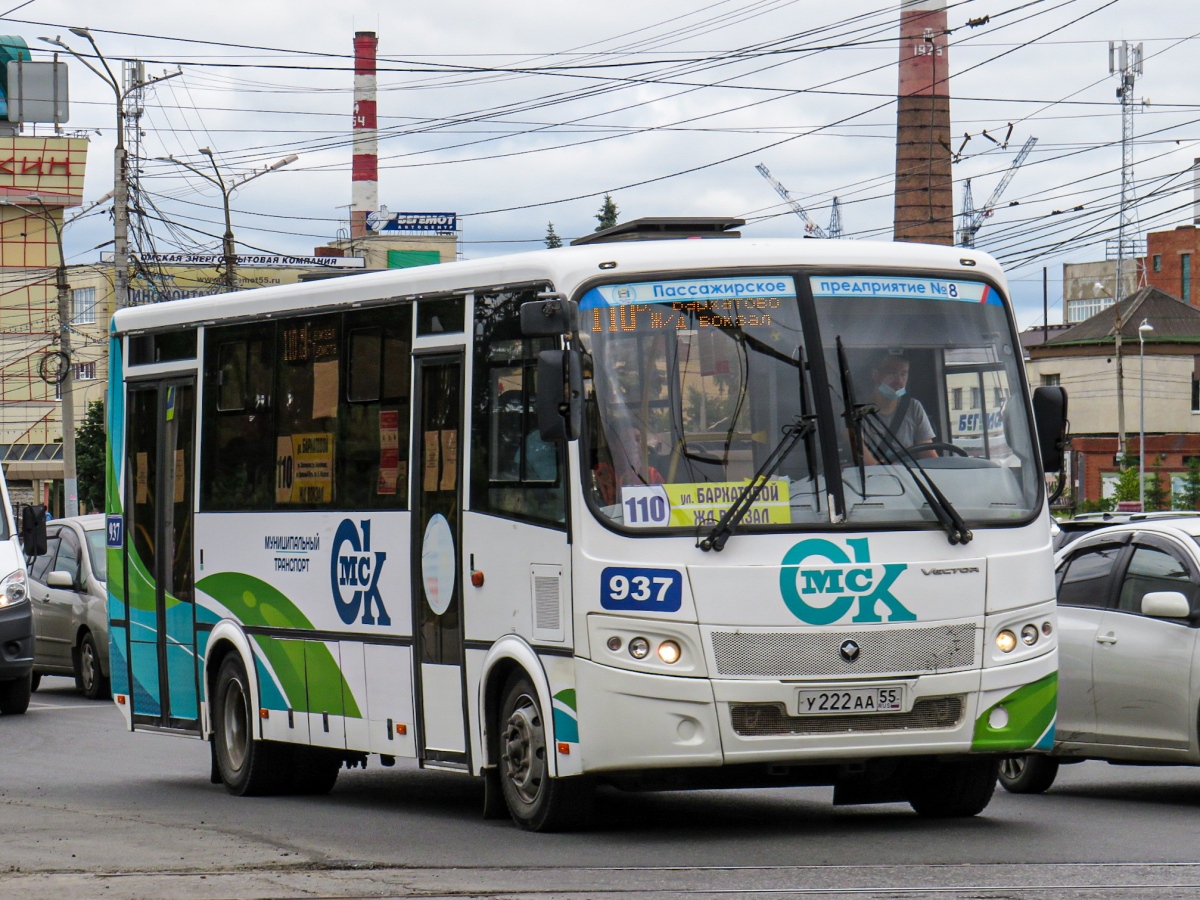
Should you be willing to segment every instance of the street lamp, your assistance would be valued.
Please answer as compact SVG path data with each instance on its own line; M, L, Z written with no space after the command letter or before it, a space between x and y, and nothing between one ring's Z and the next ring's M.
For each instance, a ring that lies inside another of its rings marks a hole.
M1144 318L1138 328L1140 362L1139 367L1139 396L1140 419L1139 463L1139 495L1142 511L1145 512L1145 458L1146 454L1145 441L1144 380L1144 341L1146 335L1154 330L1153 326Z
M127 160L124 142L125 118L124 104L128 91L123 91L119 82L88 29L81 27L69 27L69 32L88 41L103 70L94 65L57 37L38 37L41 41L57 46L69 53L113 89L116 101L116 146L114 152L114 205L113 209L114 231L114 282L115 308L120 309L128 304L128 199ZM129 90L147 86L183 74L177 71L131 86Z
M58 351L60 360L64 360L63 371L58 382L61 395L61 422L63 449L65 507L66 516L77 516L79 512L73 398L73 365L71 357L71 292L68 282L62 236L62 228L38 195L30 195L27 199L39 208L41 212L6 199L0 199L0 204L19 209L23 212L49 223L54 232L58 253L58 264L56 268L57 301L59 325Z
M223 238L223 258L224 270L223 277L226 292L238 290L238 284L236 274L236 252L231 223L230 198L233 191L250 181L295 162L299 157L293 154L233 181L226 182L217 164L213 150L204 146L197 151L208 157L213 169L214 176L195 166L173 156L156 158L156 161L173 163L185 168L214 185L220 190L222 197L225 227Z

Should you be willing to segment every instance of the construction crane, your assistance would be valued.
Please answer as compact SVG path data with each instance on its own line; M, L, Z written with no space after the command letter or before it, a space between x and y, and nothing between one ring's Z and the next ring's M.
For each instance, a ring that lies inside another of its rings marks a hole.
M809 215L799 202L794 199L783 185L773 176L765 165L760 163L755 166L756 170L767 180L793 211L804 223L806 233L813 237L823 239L837 239L841 237L842 233L840 210L837 198L833 198L833 204L829 230L822 229Z
M1016 171L1025 161L1038 139L1031 136L1025 143L986 202L977 210L973 205L971 182L969 178L964 181L963 202L961 217L962 222L959 233L959 246L966 248L974 248L976 235L982 226L984 219L992 216L995 205L1014 176Z

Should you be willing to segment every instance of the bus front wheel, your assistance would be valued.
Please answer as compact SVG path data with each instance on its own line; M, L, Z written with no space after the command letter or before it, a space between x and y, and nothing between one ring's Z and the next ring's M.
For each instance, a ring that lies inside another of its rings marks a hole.
M968 759L960 761L931 761L916 772L909 786L909 802L915 812L924 817L933 818L958 818L975 816L986 808L995 790L998 776L999 759Z
M514 674L508 681L502 696L499 720L499 772L503 796L512 819L523 829L544 832L568 830L585 827L591 817L592 784L581 777L557 778L550 776L546 724L535 688L525 674Z
M252 695L244 666L237 654L231 653L223 660L216 679L213 710L215 754L219 776L228 792L236 796L256 796L277 793L282 786L281 776L291 774L282 757L280 746L253 738Z

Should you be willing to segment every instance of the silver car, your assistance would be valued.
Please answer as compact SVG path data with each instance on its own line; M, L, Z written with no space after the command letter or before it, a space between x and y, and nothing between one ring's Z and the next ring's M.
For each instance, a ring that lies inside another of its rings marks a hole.
M1061 764L1097 759L1119 763L1200 765L1197 712L1200 707L1200 518L1158 516L1092 531L1060 550L1056 557L1059 642L1059 696L1054 748L1050 756L1017 756L1002 763L1001 784L1014 793L1039 793L1050 788Z
M47 526L47 553L34 558L29 567L29 590L33 609L35 645L34 650L33 685L36 690L43 675L74 676L77 685L89 699L103 699L109 696L109 668L106 576L105 515L96 514L50 521Z

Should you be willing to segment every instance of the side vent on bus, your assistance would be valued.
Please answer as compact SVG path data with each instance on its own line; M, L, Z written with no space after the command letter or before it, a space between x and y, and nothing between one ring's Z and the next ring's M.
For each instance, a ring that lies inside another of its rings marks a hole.
M563 612L562 567L551 565L532 565L531 570L531 582L533 606L533 636L535 640L564 641Z

